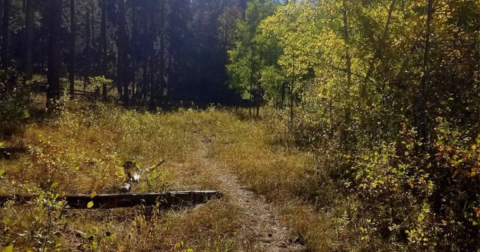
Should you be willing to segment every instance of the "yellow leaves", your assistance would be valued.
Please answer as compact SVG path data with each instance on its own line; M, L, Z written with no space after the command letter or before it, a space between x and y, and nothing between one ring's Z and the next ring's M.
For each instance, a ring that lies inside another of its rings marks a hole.
M4 248L3 252L13 252L14 251L13 248L14 250L14 245L12 244L10 244L10 245Z
M13 252L13 244L11 244L9 245L3 249L3 252Z
M453 52L454 55L458 57L461 57L461 53L460 50L456 49L454 49Z
M470 175L473 179L474 176L475 178L478 172L473 169L472 170L470 174Z
M94 206L94 202L93 201L89 201L91 202L88 202L87 207L88 208L90 209L91 208Z
M444 145L442 145L438 146L438 148L439 152L443 152L445 149Z
M474 207L474 211L477 218L480 217L480 207Z
M406 183L408 184L408 185L412 190L414 188L414 184L410 181Z
M478 175L480 175L480 165L479 163L475 163L477 164L471 169L470 176L473 178L477 176Z
M10 245L4 248L3 252L13 252L14 250L14 246L15 245L11 244Z

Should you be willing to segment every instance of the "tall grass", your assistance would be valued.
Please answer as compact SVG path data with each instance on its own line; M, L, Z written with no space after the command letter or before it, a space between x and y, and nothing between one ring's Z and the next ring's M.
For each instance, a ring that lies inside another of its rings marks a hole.
M323 173L317 156L297 147L285 125L281 114L269 112L261 119L253 120L227 110L211 108L204 111L180 110L168 113L128 110L111 105L70 101L59 115L46 118L40 117L25 126L25 133L6 144L23 143L29 151L15 160L0 160L1 169L6 170L6 175L0 181L0 194L42 194L49 201L41 201L25 206L5 205L0 212L0 238L0 249L10 244L22 249L47 247L60 250L83 248L89 250L114 251L214 251L235 251L239 241L235 240L241 215L234 198L228 196L193 209L165 212L143 208L89 211L70 210L66 212L53 199L61 194L114 192L126 178L122 168L123 161L134 160L142 167L154 165L162 158L167 161L132 189L136 192L199 189L220 189L211 165L217 164L228 169L239 177L242 184L249 189L266 196L268 201L277 206L279 217L291 231L292 242L305 243L309 251L326 251L350 249L354 242L345 231L348 224L348 208L335 187ZM206 163L204 153L210 161Z
M142 168L157 164L162 158L166 161L162 166L148 174L147 178L133 188L133 192L159 191L193 189L216 189L216 183L207 177L199 176L206 167L196 166L196 150L200 141L197 130L204 119L205 113L189 111L180 111L173 113L150 113L124 109L110 105L69 101L60 115L40 116L26 126L24 133L6 141L6 145L21 144L27 147L28 152L12 160L0 160L0 169L7 172L0 180L0 194L40 194L42 199L30 205L18 206L10 203L0 208L0 250L12 243L17 250L49 248L55 250L81 249L108 251L185 251L190 248L196 251L226 251L236 245L233 236L237 215L237 209L225 200L213 201L199 208L168 213L140 207L132 209L100 210L95 212L72 210L66 212L55 202L55 198L63 194L115 192L126 178L121 164L128 160L135 160Z

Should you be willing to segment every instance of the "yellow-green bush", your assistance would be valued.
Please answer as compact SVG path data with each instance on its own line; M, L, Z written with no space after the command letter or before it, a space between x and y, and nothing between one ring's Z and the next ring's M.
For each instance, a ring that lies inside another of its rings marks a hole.
M384 144L372 150L366 150L358 157L351 171L352 179L347 182L350 192L355 194L362 202L358 219L364 240L372 240L379 234L384 238L388 238L394 246L406 243L411 250L434 251L442 250L455 251L471 251L478 246L478 240L480 217L478 209L480 204L478 176L480 175L480 152L477 146L480 142L480 137L474 138L470 137L468 132L462 132L454 128L442 118L437 118L436 136L432 146L425 146L418 140L416 132L405 125L398 141Z

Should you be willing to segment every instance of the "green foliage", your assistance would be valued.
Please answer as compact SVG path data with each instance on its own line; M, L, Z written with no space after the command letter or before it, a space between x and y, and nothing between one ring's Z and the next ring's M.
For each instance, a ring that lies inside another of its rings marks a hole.
M31 99L30 82L24 83L16 77L17 73L12 71L1 71L0 74L0 133L5 130L13 128L19 125L23 120L28 118L29 116L28 110L31 103Z
M118 189L127 179L122 168L124 162L133 158L142 169L156 164L162 157L166 160L164 164L148 173L146 178L134 186L133 192L151 192L173 190L217 189L218 184L214 177L206 174L211 171L212 166L200 161L198 151L205 129L220 127L217 123L222 116L228 115L228 122L235 120L235 116L222 110L213 108L205 111L185 110L169 113L150 113L124 109L110 105L76 99L66 102L63 110L53 117L47 117L39 123L31 122L25 126L24 142L27 147L27 153L10 160L0 160L0 170L7 171L0 180L0 193L6 195L41 195L53 204L53 195L59 199L62 195L85 194L95 197L96 193L116 193ZM60 251L74 249L89 251L174 251L173 246L179 241L185 241L185 246L178 250L191 249L198 251L235 251L235 232L239 217L237 206L223 199L213 201L199 208L170 213L155 209L143 208L104 210L68 210L60 217L62 210L49 208L36 203L20 204L9 203L0 207L0 250L12 243L17 251L42 251L42 237L45 241L45 251ZM46 235L48 208L51 212L50 235Z
M18 244L22 244L27 251L42 251L57 250L62 248L61 240L59 234L65 233L66 222L65 215L67 206L65 201L60 200L60 195L56 192L56 187L54 185L47 191L43 191L38 197L29 211L25 211L14 204L14 202L8 202L2 209L0 216L1 222L0 224L2 239L0 244L12 242ZM20 214L23 218L17 218Z
M359 231L359 243L369 250L383 250L387 243L390 250L454 251L478 249L479 213L478 137L480 133L479 79L480 5L478 1L427 1L415 0L365 1L320 1L304 0L291 2L276 9L275 13L261 21L256 29L247 30L261 33L261 43L253 43L241 38L231 58L239 57L242 48L248 48L247 52L260 51L264 43L275 43L279 49L273 64L258 63L261 74L256 74L264 87L272 87L287 82L290 94L292 111L297 107L298 113L290 126L302 146L312 146L319 156L325 156L321 165L331 177L344 186L354 201L360 202L354 212L349 214L352 233ZM250 75L248 62L230 66L234 84L247 79ZM275 103L274 88L265 88L270 102Z
M104 85L111 85L113 81L104 77L105 76L97 76L93 77L89 77L89 82L95 89L99 89Z
M237 32L239 39L235 48L229 51L230 59L230 63L227 68L230 78L230 86L236 90L245 99L249 99L257 104L263 99L263 89L262 84L278 86L278 81L272 83L265 79L274 77L265 68L276 64L277 57L279 50L277 43L273 40L269 40L262 35L258 28L261 21L274 12L278 5L271 1L265 1L255 0L249 2L245 14L245 20L237 23ZM270 88L271 93L275 88Z
M177 242L174 246L174 251L177 252L194 252L194 250L190 248L187 249L183 241L179 241L181 242Z
M101 229L97 227L93 227L84 232L81 233L82 243L78 248L88 251L102 251L102 248L107 248L113 245L114 241L113 241L117 235L117 234L113 232L108 229Z
M46 190L56 183L61 191L74 191L79 189L77 188L87 187L90 192L99 191L112 190L116 185L121 183L124 177L120 167L121 162L118 156L114 153L103 155L98 158L86 156L86 152L73 152L67 148L63 147L56 143L50 138L44 138L40 135L38 145L30 147L30 151L33 156L32 160L25 164L26 169L25 176L29 177L30 181L37 183L33 186ZM84 184L87 180L90 184Z
M8 245L8 246L4 248L3 252L13 252L14 250L14 246L15 245L12 244Z
M418 140L417 133L405 125L399 141L391 143L385 143L379 148L372 150L365 150L364 154L360 155L352 169L353 183L348 185L352 193L356 194L364 202L360 210L365 218L371 221L361 222L362 228L365 232L365 239L372 239L371 230L380 231L393 242L398 242L407 239L412 249L432 251L439 247L449 248L454 251L459 249L463 246L475 246L479 220L478 209L480 198L473 193L468 193L469 189L478 187L477 180L480 169L478 162L480 154L476 146L480 142L480 138L472 139L468 133L452 129L450 124L446 122L441 118L437 118L436 138L434 142L435 148L432 153L422 151L422 142ZM458 244L452 241L461 239L463 244Z

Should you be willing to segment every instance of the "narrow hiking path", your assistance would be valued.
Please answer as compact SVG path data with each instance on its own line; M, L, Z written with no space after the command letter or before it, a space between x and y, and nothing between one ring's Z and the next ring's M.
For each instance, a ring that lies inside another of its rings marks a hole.
M212 141L204 136L201 136L199 147L195 154L198 161L203 162L202 167L207 167L204 172L204 176L214 179L218 184L219 189L224 193L226 200L228 200L240 210L240 219L238 225L238 229L235 235L237 242L237 251L242 252L253 252L257 251L268 252L288 252L305 251L304 247L295 241L295 237L289 236L289 231L287 227L283 226L279 217L278 211L272 203L267 202L263 196L258 195L242 186L236 175L227 167L220 165L209 153L209 147Z

